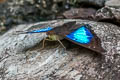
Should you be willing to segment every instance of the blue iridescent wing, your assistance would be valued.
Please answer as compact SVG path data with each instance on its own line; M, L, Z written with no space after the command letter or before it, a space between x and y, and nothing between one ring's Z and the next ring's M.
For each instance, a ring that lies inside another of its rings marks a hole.
M71 28L72 32L68 34L65 35L65 38L70 41L74 43L89 49L99 53L105 52L106 51L102 48L101 43L101 41L94 32L95 31L91 30L91 26L87 25L82 25L84 26L78 25L73 25L75 26L71 26ZM73 27L73 31L72 29Z
M84 26L82 26L73 32L65 36L68 38L76 42L83 44L87 44L91 42L91 40L93 37L92 33Z
M53 29L52 27L45 27L47 28L36 29L38 30L26 31L15 31L18 32L20 34L32 33L36 33L47 32Z

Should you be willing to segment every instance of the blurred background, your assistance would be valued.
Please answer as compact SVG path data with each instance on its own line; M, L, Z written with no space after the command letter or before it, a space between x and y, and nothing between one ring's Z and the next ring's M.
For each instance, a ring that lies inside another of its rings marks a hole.
M0 34L2 34L14 26L20 24L31 23L44 21L51 20L59 19L74 18L78 18L94 20L93 15L97 10L103 7L106 0L0 0Z

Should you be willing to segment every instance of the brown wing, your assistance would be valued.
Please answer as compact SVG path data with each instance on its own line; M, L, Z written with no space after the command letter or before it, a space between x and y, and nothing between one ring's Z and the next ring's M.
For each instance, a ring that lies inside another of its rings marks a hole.
M94 34L94 36L90 43L86 44L82 44L74 41L66 37L65 38L70 41L76 44L84 47L99 53L105 52L106 51L102 48L100 39L96 36Z
M90 29L88 30L92 33L93 37L90 43L86 44L82 44L74 41L66 37L65 36L67 35L64 35L64 37L68 40L76 44L84 47L99 53L106 52L102 47L100 38L95 34L93 30L91 30L89 25L85 25L88 26L86 27ZM76 25L76 27L77 27L77 26Z
M69 34L71 31L71 29L74 30L72 29L76 23L76 21L72 21L74 22L69 22L64 24L61 26L56 27L52 29L52 30L47 32L48 35L52 35L53 34L57 35L61 35L61 36Z

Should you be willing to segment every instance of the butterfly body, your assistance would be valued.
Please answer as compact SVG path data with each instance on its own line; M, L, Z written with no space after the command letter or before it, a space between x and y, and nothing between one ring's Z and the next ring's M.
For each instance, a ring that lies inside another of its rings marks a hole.
M95 31L93 31L89 28L92 26L80 24L76 24L75 20L74 22L70 22L66 23L61 26L60 26L53 28L50 27L34 31L28 32L26 33L32 33L30 32L35 33L46 32L47 36L48 34L47 40L54 41L58 40L58 41L63 39L64 38L76 44L84 47L99 53L106 51L102 48L101 43L101 41L100 40L94 32Z
M99 53L105 52L106 51L102 48L101 41L94 32L95 31L91 30L91 26L87 24L82 25L84 24L75 24L75 22L71 22L64 24L64 25L56 27L51 30L47 32L47 35L56 35L54 34L61 36L66 39L76 44L84 47Z

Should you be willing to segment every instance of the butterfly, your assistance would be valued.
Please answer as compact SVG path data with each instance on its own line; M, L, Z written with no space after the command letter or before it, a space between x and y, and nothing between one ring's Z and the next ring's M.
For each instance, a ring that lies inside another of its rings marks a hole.
M43 40L43 44L45 41L45 40L54 41L59 41L61 45L65 48L61 41L60 40L64 39L64 38L76 44L89 49L99 53L105 52L106 51L102 48L101 44L101 40L97 36L93 30L91 30L91 26L88 24L76 24L76 23L74 20L73 22L69 22L64 24L60 26L54 27L56 28L48 27L44 28L30 31L18 31L22 33L26 33L28 34L37 33L46 32L47 36L48 35L46 39Z

